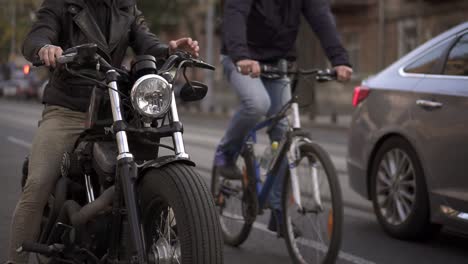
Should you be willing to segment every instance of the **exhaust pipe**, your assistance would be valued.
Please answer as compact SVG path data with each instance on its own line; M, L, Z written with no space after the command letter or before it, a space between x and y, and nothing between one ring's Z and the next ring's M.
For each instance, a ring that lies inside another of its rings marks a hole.
M103 211L112 204L115 192L115 185L106 190L93 202L86 205L82 207L76 202L72 200L67 200L62 208L58 221L59 222L68 223L77 228L82 226L92 219L96 217L99 213Z

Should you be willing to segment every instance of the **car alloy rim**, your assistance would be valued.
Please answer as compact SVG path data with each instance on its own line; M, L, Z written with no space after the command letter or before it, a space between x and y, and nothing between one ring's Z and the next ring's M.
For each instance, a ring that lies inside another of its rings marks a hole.
M408 155L402 149L392 149L384 155L379 165L376 178L376 197L378 206L381 214L388 223L394 225L399 225L406 221L413 209L416 195L416 184L414 167Z

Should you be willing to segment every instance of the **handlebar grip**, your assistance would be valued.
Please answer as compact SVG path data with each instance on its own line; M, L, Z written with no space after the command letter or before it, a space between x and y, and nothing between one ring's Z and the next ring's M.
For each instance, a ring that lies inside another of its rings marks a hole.
M284 72L279 69L279 68L269 65L265 64L261 64L260 66L261 70L262 73L269 74L286 74L287 72L288 71Z
M337 73L335 69L329 69L325 70L321 70L317 72L316 79L319 82L323 82L332 81L337 79Z
M40 67L45 65L45 63L41 60L36 61L32 62L32 65L35 67Z
M38 253L43 255L48 256L52 255L54 252L54 250L50 247L46 245L37 243L29 242L24 242L20 248L18 250L19 252L23 252Z
M56 58L57 65L58 64L66 64L74 61L75 57L76 54L70 54L62 56ZM45 65L44 61L40 60L36 60L38 61L33 61L32 64L34 67L38 67L45 66Z

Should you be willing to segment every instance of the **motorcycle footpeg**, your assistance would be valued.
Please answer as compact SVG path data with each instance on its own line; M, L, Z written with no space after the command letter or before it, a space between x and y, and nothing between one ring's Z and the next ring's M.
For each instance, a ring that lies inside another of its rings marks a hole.
M36 253L49 257L53 256L59 253L64 249L63 245L56 244L48 246L48 245L31 242L26 242L22 244L22 246L17 249L17 253L21 253L25 252L32 253Z

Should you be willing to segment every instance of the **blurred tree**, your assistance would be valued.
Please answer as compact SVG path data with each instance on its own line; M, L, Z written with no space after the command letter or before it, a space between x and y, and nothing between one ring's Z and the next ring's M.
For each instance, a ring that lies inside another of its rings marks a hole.
M21 50L22 43L35 17L34 15L35 11L39 6L42 1L40 0L0 0L0 3L3 8L3 14L0 18L0 62L5 62Z
M152 30L156 32L164 31L177 30L179 27L181 22L183 22L193 7L197 5L199 1L185 0L158 1L150 0L139 0L138 5L140 10L143 10L144 14L148 21L151 26ZM191 23L187 23L189 27ZM189 29L190 32L194 30Z

